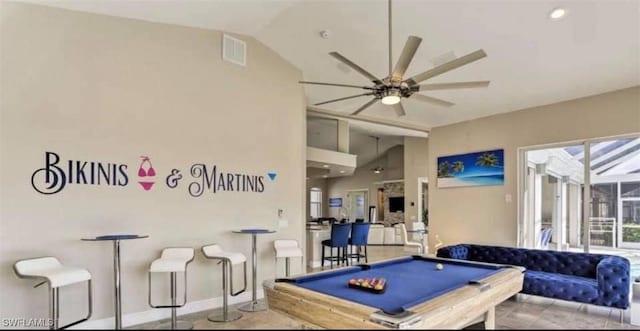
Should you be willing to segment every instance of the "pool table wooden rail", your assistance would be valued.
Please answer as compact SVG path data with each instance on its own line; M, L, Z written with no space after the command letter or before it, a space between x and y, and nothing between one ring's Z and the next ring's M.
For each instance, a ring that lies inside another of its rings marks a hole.
M481 283L490 286L484 286L483 291L479 285L467 285L412 307L408 310L417 314L423 318L420 322L412 325L406 325L402 327L421 329L459 329L479 321L484 321L486 329L495 329L495 306L499 304L522 290L524 268L518 267L504 269L481 280ZM306 289L289 283L266 280L264 284L265 295L269 309L283 313L312 328L351 329L388 329L392 327L374 322L370 319L379 309ZM339 270L335 269L323 273Z

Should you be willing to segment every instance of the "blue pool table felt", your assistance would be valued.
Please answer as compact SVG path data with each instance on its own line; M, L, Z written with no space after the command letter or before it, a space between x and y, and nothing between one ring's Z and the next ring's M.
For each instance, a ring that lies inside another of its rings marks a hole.
M346 268L330 272L293 278L291 283L304 288L325 294L377 308L389 314L398 314L413 306L494 274L500 270L501 266L485 265L473 265L439 260L435 259L407 257L407 258L372 264L370 269L364 270L358 266ZM348 283L351 278L387 278L386 292L381 294L366 292L362 290L349 288ZM443 270L437 270L436 266L439 262L444 265Z

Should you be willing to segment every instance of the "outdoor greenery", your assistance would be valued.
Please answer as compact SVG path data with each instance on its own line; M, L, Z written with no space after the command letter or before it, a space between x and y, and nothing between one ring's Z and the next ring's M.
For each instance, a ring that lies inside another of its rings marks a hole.
M631 228L625 227L627 228L623 228L623 241L628 242L633 242L640 243L640 227L638 228Z

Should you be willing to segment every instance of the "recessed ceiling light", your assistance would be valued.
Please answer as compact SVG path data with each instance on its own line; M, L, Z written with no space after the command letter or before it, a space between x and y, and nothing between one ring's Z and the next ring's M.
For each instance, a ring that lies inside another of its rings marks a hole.
M328 175L323 175L323 178L328 178Z
M329 165L325 164L322 166L325 168L329 168Z
M567 11L563 8L556 8L552 10L549 15L549 18L553 20L558 20L562 18L566 15Z
M345 171L344 170L340 170L340 173L345 173Z

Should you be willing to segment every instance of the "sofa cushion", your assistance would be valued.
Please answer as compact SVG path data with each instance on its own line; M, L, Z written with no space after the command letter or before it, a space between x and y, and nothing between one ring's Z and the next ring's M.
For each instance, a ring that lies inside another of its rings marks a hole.
M606 255L581 253L565 252L507 247L476 245L468 245L469 249L469 259L479 261L502 264L511 264L525 267L528 270L539 271L591 278L596 278L596 266Z
M565 300L595 304L599 297L598 290L598 284L596 280L588 278L561 274L526 270L523 287L523 293L542 296Z
M516 265L527 268L523 286L523 293L624 309L628 308L630 291L630 263L628 259L619 256L566 252L549 251L532 249L466 244L460 244L441 248L437 252L438 257L450 258L492 263Z

